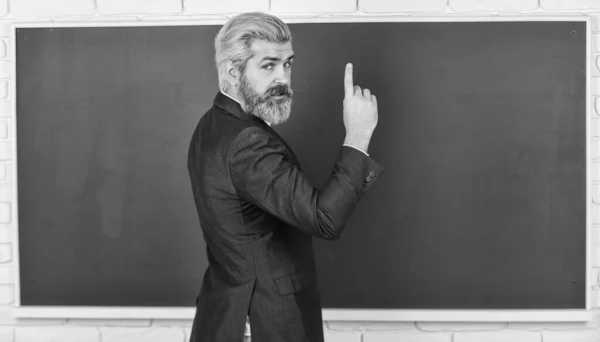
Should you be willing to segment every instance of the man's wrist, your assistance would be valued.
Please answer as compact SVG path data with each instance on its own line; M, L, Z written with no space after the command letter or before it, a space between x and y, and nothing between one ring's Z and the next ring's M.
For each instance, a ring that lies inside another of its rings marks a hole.
M369 156L369 155L366 150L363 150L354 146L347 144L342 145L345 146L353 148L363 153L367 156Z
M346 135L346 137L344 141L344 145L352 147L359 150L368 155L368 149L371 136L369 135Z

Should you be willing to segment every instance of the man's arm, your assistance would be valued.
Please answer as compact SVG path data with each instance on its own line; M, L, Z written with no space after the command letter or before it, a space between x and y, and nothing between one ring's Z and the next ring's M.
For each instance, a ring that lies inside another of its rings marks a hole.
M334 166L330 179L324 187L320 190L312 186L306 177L300 172L299 168L290 162L290 152L278 138L258 127L252 127L244 130L233 143L229 152L229 162L231 179L238 194L250 202L291 225L317 237L332 240L340 238L347 222L360 199L380 175L383 168L359 150L351 147L343 146L338 160Z
M341 149L341 154L332 171L330 179L322 190L314 188L296 166L290 162L290 152L278 138L259 128L254 127L246 129L240 134L232 145L228 155L232 182L237 192L249 201L290 224L312 235L326 239L339 239L347 222L360 199L382 172L382 167L370 159L367 154L370 138L378 122L377 99L369 91L353 84L353 65L348 63L345 70L344 85L345 91L343 117L346 134L344 145Z

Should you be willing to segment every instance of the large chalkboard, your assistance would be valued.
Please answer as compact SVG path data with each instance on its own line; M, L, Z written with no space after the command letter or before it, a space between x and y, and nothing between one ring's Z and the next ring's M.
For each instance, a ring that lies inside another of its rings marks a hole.
M292 78L295 100L291 120L276 128L294 148L308 177L319 187L327 178L344 138L342 118L343 76L345 62L355 63L355 82L378 95L380 118L369 152L386 170L359 206L340 242L315 241L324 308L471 309L539 309L586 308L586 22L420 22L291 24L296 59ZM218 89L212 43L219 26L191 26L18 28L16 35L16 77L19 246L21 305L94 306L193 306L206 264L204 243L194 207L186 167L187 145L197 121L210 106Z

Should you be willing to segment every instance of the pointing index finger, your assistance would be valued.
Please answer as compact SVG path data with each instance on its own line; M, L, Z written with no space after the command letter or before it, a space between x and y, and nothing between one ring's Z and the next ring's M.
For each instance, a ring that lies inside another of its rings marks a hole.
M345 87L345 96L348 97L352 96L354 87L353 82L353 70L352 65L351 63L347 63L345 71L344 83Z

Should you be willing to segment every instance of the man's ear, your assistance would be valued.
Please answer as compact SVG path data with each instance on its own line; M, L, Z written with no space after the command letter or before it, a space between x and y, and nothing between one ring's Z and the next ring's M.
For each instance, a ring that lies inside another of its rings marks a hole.
M225 65L226 69L226 73L229 84L233 86L237 86L239 84L241 76L239 70L235 67L231 61L227 61Z

